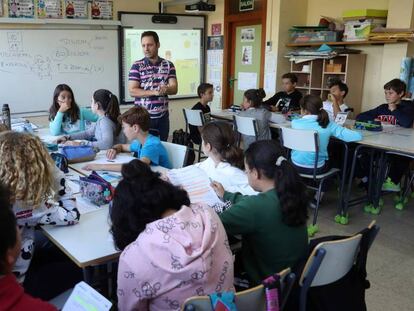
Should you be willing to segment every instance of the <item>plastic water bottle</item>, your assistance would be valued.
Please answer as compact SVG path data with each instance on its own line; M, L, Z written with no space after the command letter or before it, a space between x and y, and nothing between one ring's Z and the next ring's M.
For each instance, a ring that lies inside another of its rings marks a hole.
M11 118L9 106L8 104L3 104L2 111L2 120L4 125L10 130L11 130Z

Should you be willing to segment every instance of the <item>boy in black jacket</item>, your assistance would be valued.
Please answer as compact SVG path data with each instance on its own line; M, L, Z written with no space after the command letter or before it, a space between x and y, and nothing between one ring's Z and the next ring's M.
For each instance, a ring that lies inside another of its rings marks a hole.
M379 106L371 110L362 113L357 116L356 121L362 121L377 120L402 127L409 128L413 126L414 116L414 103L409 100L402 100L402 99L406 92L406 84L402 81L398 79L394 79L384 84L384 92L387 103ZM383 185L382 190L400 192L400 180L406 170L408 170L410 160L408 158L400 156L391 156L390 159L391 164L388 177Z

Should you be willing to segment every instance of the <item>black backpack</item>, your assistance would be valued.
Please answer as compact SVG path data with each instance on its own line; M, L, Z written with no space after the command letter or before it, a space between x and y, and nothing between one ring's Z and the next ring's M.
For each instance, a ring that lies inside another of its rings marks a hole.
M186 166L191 165L194 163L195 159L194 145L190 139L190 135L186 133L183 129L178 129L180 130L176 130L173 132L173 136L172 143L183 145L188 147L187 159L185 164L183 165Z

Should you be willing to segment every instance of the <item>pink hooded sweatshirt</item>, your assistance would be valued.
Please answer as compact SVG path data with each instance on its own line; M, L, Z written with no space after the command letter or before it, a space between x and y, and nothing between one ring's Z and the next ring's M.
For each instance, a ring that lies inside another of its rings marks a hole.
M191 205L191 207L184 206L178 211L170 216L148 224L145 229L136 240L127 246L122 253L119 261L118 278L118 310L180 310L182 304L189 297L200 295L207 295L212 293L233 290L233 262L232 255L224 228L218 216L211 207L200 205Z

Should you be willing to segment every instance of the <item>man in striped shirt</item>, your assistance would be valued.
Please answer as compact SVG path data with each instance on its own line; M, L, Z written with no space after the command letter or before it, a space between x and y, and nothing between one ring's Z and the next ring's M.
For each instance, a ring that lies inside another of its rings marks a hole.
M169 129L168 95L173 95L177 93L178 85L176 77L176 72L173 63L158 56L158 52L160 45L158 34L153 31L144 31L141 36L141 44L145 57L135 62L132 66L129 73L129 80L128 87L130 95L135 98L135 104L146 108L150 114L151 118L151 127L150 131L159 134L161 140L165 141L168 139Z

